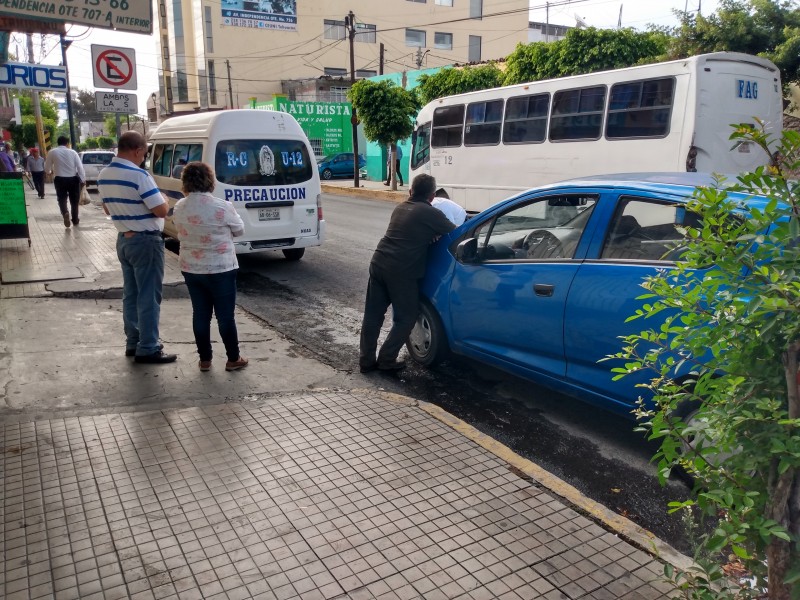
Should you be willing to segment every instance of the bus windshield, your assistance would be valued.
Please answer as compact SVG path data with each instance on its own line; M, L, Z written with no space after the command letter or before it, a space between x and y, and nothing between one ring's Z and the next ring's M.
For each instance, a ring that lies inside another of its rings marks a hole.
M218 143L215 154L215 167L216 177L219 182L237 186L266 186L300 184L313 178L313 161L309 157L306 146L302 141L282 139L278 140L249 140L226 140Z

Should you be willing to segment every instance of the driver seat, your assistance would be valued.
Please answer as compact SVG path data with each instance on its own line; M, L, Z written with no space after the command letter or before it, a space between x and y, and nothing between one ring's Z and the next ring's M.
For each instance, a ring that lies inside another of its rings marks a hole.
M642 229L636 218L631 215L624 215L620 217L610 235L602 254L602 258L619 259L638 259L642 258L641 238L638 236Z

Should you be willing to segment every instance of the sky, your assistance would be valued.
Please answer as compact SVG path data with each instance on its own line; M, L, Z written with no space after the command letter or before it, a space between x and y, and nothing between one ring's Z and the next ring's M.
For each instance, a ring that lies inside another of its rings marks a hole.
M91 51L92 44L135 49L137 62L137 78L138 114L146 115L146 102L152 93L158 91L158 51L155 36L72 25L68 27L67 37L74 40L67 53L70 85L82 89L94 90ZM674 25L678 22L671 9L684 10L687 6L690 11L697 10L699 2L703 14L709 14L716 9L718 0L621 0L574 0L567 5L551 7L549 11L549 21L554 24L574 26L578 15L589 26L600 28L613 28L617 26L620 10L622 6L622 26L645 30L648 24ZM61 54L57 36L46 36L42 45L42 36L35 35L35 51L37 61L47 64L61 64ZM530 0L530 20L543 22L547 21L546 0ZM20 56L27 56L26 37L22 34L14 34L10 46L11 52ZM300 7L306 1L316 2L321 0L299 0ZM551 4L562 0L550 0Z

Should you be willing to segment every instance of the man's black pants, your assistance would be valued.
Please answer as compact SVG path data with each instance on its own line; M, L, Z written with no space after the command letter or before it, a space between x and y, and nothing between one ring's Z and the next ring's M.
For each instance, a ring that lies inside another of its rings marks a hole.
M40 198L44 198L45 194L45 175L44 171L33 172L32 170L31 175L32 181L37 194Z
M79 205L81 186L81 181L78 176L70 177L61 177L55 176L54 182L59 208L62 215L66 213L71 213L71 219L73 224L77 224L79 220ZM67 200L69 200L70 211L67 207Z
M396 159L396 167L395 171L398 182L399 185L403 185L403 180L402 175L400 171L400 159ZM387 169L388 173L387 174L387 178L386 183L387 185L391 183L391 169Z
M379 366L393 363L416 323L419 309L419 280L415 279L398 278L372 264L369 270L370 274L360 337L360 353L359 362L361 367L370 367L376 363L377 344L387 309L391 304L393 313L393 324L387 337L377 354L377 362Z

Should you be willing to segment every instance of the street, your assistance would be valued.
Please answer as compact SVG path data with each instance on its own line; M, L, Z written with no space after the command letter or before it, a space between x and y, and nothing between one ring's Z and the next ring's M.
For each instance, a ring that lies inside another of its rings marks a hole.
M648 462L655 448L633 430L635 423L471 361L455 359L432 371L412 363L399 377L377 374L371 376L379 387L438 405L570 483L588 496L627 517L689 554L692 550L681 515L666 515L667 502L685 497L688 490L681 481L671 481L665 490L657 483L654 466ZM370 257L387 224L394 203L325 194L323 204L329 234L324 246L310 249L299 263L285 261L279 253L240 256L239 304L312 354L316 359L339 371L357 372L358 337Z

